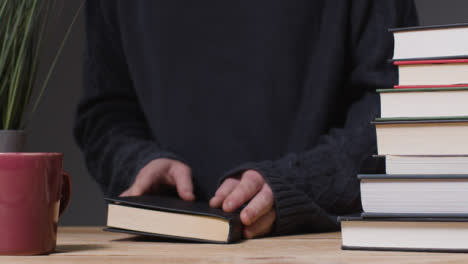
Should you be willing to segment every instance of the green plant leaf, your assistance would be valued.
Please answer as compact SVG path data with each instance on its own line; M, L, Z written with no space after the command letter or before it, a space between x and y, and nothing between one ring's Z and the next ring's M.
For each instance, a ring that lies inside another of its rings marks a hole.
M21 129L25 127L28 121L35 112L46 90L47 86L73 26L84 3L83 0L64 36L47 71L44 81L38 86L39 90L33 92L35 86L37 86L36 79L40 56L47 33L46 29L55 8L56 0L2 0L0 4L0 129ZM31 101L33 94L35 98Z
M84 1L80 6L71 23L67 30L67 31L65 35L55 56L44 81L39 91L39 94L36 100L32 109L32 114L34 114L37 109L38 106L47 86L51 76L55 68L57 62L62 52L66 42L68 39L71 32L72 28L76 21L78 17L79 13L82 8L84 4Z

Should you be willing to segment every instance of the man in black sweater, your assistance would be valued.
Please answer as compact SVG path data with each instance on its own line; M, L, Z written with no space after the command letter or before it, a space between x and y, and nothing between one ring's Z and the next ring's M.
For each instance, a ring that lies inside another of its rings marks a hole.
M416 25L415 5L410 0L279 0L197 1L179 0L135 1L93 0L87 2L86 15L87 33L84 72L84 93L77 111L75 136L84 153L90 171L106 195L140 195L160 190L161 185L173 185L183 200L202 199L229 212L244 206L240 217L245 226L244 237L251 238L271 233L277 235L334 230L339 227L335 216L360 210L359 186L356 173L376 171L378 164L370 156L376 152L375 131L370 122L379 114L379 101L374 89L390 87L397 82L396 70L387 60L392 57L393 39L387 28Z

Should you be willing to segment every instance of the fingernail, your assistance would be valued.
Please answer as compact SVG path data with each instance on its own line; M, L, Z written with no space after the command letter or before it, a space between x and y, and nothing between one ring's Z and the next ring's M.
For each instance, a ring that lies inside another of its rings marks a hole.
M188 199L193 200L195 197L193 193L189 192L185 192L185 195Z
M226 202L225 210L229 211L232 210L233 204L231 201L227 201L229 202Z
M253 214L252 210L248 210L250 209L246 210L246 214L249 219L253 218Z
M216 196L212 198L211 197L209 204L213 206L215 206L217 204L216 201L217 203Z
M241 219L244 225L248 225L249 223L249 216L248 214L245 210L241 212Z
M126 197L130 196L130 193L127 191L123 192L123 193L118 196L120 197Z

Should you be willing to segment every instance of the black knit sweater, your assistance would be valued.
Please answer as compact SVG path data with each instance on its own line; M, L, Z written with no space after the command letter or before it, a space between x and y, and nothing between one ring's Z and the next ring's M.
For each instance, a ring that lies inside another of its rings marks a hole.
M376 152L375 131L370 122L379 114L379 101L374 92L376 88L391 87L397 80L396 70L386 60L392 57L393 39L387 28L416 25L414 4L408 0L239 0L235 1L147 0L117 1L87 0L86 25L87 34L84 69L84 93L77 111L75 136L84 153L89 170L107 195L117 195L129 187L140 169L153 159L164 157L184 161L192 170L198 199L209 199L214 193L221 179L253 168L261 173L273 190L277 215L274 234L333 230L337 228L336 215L360 210L359 185L355 175L360 171L375 171L378 165L370 156Z

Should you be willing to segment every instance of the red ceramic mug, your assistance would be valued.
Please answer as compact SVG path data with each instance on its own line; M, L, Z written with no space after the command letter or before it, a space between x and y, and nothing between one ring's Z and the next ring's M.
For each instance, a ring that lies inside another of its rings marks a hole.
M49 253L55 250L57 234L57 227L58 219L67 207L71 197L71 180L69 175L63 171L63 153L0 153L0 255L32 255Z

